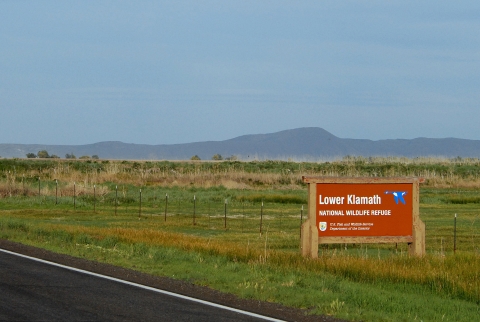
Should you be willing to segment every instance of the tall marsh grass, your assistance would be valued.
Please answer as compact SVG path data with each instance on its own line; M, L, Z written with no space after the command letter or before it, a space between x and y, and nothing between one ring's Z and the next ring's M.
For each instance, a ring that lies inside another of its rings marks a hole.
M454 187L480 188L480 159L472 159L417 158L411 159L394 157L388 158L375 158L347 157L343 159L329 162L257 161L245 162L236 161L206 162L180 161L176 162L164 161L116 161L66 160L34 160L0 159L0 177L11 186L17 186L24 182L31 187L40 179L50 187L55 179L65 184L75 182L85 187L108 182L114 182L139 186L189 187L193 186L206 188L220 186L232 189L263 189L267 188L288 189L303 189L302 176L370 177L414 176L426 178L425 186L445 188Z

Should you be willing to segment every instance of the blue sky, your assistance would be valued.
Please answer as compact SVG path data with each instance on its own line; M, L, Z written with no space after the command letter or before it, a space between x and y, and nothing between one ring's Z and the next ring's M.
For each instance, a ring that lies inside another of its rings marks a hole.
M480 2L474 1L152 1L0 1L0 143L85 144L103 141L121 141L130 143L167 144L227 139L246 134L268 133L302 127L321 127L341 138L381 139L427 137L434 138L453 137L480 140Z

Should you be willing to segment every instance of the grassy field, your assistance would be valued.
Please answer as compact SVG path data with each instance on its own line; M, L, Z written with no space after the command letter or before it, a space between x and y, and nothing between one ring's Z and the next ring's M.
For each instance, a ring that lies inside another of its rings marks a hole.
M267 162L245 163L232 162L202 163L78 162L2 160L3 178L0 184L0 237L72 255L123 266L154 274L186 280L244 297L276 302L291 306L305 308L308 314L327 314L351 320L386 321L474 321L480 314L480 228L479 163L475 160L406 161L402 160L347 160L335 164L298 164L291 162ZM395 169L381 174L408 175L431 172L421 190L421 218L426 224L427 257L421 259L408 257L405 244L357 244L320 246L318 260L303 259L299 254L300 229L302 206L306 206L307 192L300 179L302 175L323 174L330 167L331 175L342 175L338 169L344 169L361 176L373 176L371 169ZM457 251L453 253L454 215L457 214Z

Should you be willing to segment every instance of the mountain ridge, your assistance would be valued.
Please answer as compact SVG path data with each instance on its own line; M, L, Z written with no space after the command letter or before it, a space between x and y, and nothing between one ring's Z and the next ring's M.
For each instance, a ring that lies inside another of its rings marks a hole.
M289 158L306 159L324 159L341 158L348 155L369 157L371 156L426 157L480 157L480 140L475 140L452 138L427 138L423 137L412 139L394 139L376 140L340 138L320 127L306 127L263 134L248 134L221 141L205 141L177 144L160 144L156 145L125 143L118 141L106 141L82 145L11 144L0 144L0 156L8 158L24 158L27 153L36 153L41 150L47 150L50 155L54 154L63 157L67 154L73 154L79 157L85 155L97 155L104 159L169 160L179 160L190 159L193 155L197 155L202 159L210 159L215 154L219 154L225 157L236 155L242 160L265 159L285 159Z

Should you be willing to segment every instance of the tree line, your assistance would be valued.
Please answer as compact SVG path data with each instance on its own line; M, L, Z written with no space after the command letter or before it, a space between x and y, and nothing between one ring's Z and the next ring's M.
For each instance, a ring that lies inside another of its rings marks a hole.
M234 161L238 160L237 156L233 155L224 159L222 155L218 154L214 154L211 159L217 161L225 160L228 161ZM195 155L191 157L190 160L201 160L201 158L197 155Z
M54 154L50 155L47 150L42 150L37 153L38 154L32 153L27 153L26 156L28 158L46 158L59 159L60 157ZM99 159L99 155L94 155L90 156L84 155L86 156L82 156L78 159ZM65 155L65 159L77 159L77 157L72 153L68 153Z

